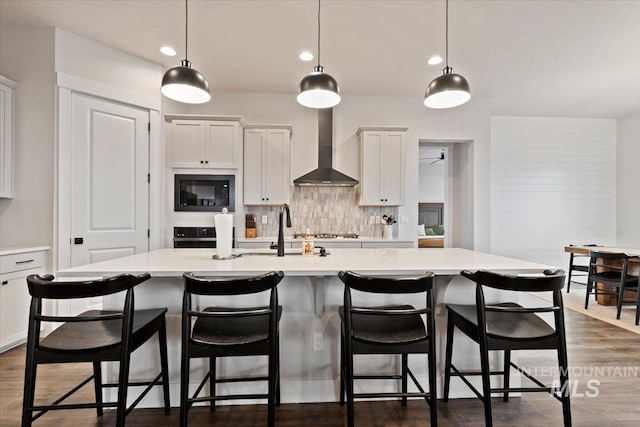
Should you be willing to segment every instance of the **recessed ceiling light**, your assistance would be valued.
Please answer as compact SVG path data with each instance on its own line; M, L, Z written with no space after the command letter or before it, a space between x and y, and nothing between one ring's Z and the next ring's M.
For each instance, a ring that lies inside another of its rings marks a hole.
M429 58L428 63L430 65L437 65L441 63L442 63L443 59L442 57L436 55Z
M300 53L299 58L303 61L308 61L306 62L313 60L313 58L314 58L312 53L308 51L304 51Z
M168 56L176 56L177 53L176 52L172 47L166 46L164 46L160 48L161 53Z

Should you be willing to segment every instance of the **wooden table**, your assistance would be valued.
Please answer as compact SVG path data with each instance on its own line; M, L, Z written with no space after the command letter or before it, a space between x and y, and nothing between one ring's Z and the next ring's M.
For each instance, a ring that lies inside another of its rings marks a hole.
M640 248L613 247L609 246L573 246L571 245L564 248L565 252L583 255L589 255L590 250L596 250L602 252L625 253L629 255L634 255L637 257L629 259L628 274L636 275L636 276L640 275ZM616 299L615 295L609 295L603 294L598 296L597 303L604 305L616 305ZM635 292L630 292L628 296L629 301L636 300ZM598 289L603 289L605 285L598 284ZM618 265L611 265L614 266L620 266L620 262ZM627 295L625 295L625 299L627 299Z

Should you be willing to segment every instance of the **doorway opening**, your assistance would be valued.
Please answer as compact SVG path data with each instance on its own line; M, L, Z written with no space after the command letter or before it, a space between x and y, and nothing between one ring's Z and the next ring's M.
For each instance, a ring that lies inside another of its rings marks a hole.
M457 247L473 249L473 145L471 140L441 140L419 139L418 190L418 247ZM424 236L421 234L424 227Z

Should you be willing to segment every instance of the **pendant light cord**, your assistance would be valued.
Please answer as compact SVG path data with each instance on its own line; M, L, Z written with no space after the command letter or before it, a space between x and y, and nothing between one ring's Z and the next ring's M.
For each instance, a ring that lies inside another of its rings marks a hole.
M318 26L318 36L317 40L318 50L318 66L320 66L320 12L321 2L322 1L318 0L318 12L317 16Z
M188 0L185 0L185 60L189 59L188 58Z
M446 46L445 51L445 57L446 67L448 68L448 19L448 0L446 0L446 11L445 16L446 14L446 19L445 32L446 30L445 41Z

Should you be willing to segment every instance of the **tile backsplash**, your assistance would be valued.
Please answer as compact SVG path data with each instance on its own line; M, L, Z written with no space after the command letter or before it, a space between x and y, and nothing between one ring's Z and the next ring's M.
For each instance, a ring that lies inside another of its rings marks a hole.
M360 235L369 237L382 235L382 225L379 221L373 224L370 223L370 216L378 217L385 215L392 215L397 219L398 207L362 207L358 205L359 195L359 187L295 186L293 192L290 205L292 228L284 231L286 235L306 232L307 227L313 233L356 233ZM281 206L247 206L245 210L248 213L253 213L256 217L258 237L267 237L278 236L278 216ZM261 224L262 215L267 215L268 224Z

